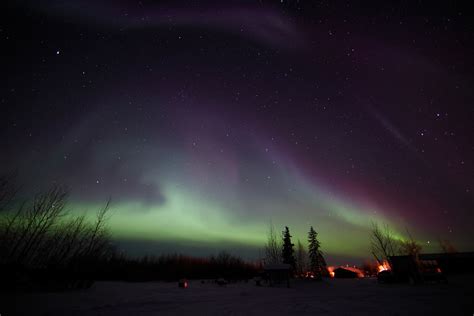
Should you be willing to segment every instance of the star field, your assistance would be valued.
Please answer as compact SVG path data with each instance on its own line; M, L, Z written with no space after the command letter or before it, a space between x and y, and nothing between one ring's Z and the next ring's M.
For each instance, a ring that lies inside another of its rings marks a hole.
M472 250L473 194L473 46L472 12L461 1L454 4L375 2L360 4L344 1L197 1L69 1L50 0L46 1L7 1L1 11L0 38L2 45L0 100L2 110L0 171L16 170L25 196L59 182L71 188L70 208L92 214L110 195L115 213L109 223L113 237L127 251L138 253L170 250L197 253L230 247L245 256L257 257L270 220L278 226L288 225L296 237L303 240L310 224L319 232L325 252L334 257L367 258L370 221L388 222L401 237L407 229L423 244L425 251L437 251L436 239L448 239L460 250Z

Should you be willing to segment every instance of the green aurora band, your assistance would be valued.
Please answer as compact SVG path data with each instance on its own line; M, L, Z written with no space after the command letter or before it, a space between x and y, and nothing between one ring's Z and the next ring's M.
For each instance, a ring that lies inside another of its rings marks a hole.
M223 170L214 170L213 175L207 183L198 183L197 179L184 178L175 170L169 173L169 178L159 183L163 194L167 198L164 203L145 203L138 201L121 201L112 203L112 215L109 224L113 238L118 239L158 242L163 241L172 243L178 241L199 245L212 245L217 249L223 249L229 245L236 244L255 249L262 249L265 242L269 224L273 223L277 229L281 229L286 225L290 227L295 243L299 238L305 245L307 231L312 224L318 232L326 254L363 258L369 256L370 226L373 221L390 225L396 238L402 239L404 235L399 233L403 228L402 224L384 215L385 211L372 207L368 207L354 201L346 201L339 195L306 179L295 167L289 167L289 163L280 163L277 174L273 169L273 176L267 180L271 191L265 190L265 183L256 194L247 194L240 189L239 181L229 181L223 185L216 180L223 176ZM76 201L72 203L75 209L97 209L101 204ZM295 183L294 190L285 188L287 183Z

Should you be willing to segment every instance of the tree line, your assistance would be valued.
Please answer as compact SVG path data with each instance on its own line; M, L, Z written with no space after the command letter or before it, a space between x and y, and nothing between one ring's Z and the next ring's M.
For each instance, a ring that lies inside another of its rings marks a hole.
M244 260L225 251L221 251L217 255L213 255L206 257L196 257L179 254L165 254L158 256L145 256L138 258L133 258L123 254L116 254L106 261L101 261L97 269L97 280L146 281L154 281L158 280L171 281L175 281L182 278L195 279L216 279L223 278L229 282L241 280L247 280L255 276L259 268L259 264L244 261Z

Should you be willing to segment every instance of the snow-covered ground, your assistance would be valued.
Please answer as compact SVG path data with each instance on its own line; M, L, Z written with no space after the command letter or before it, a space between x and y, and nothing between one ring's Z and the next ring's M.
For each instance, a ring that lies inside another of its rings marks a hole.
M224 287L211 282L191 281L188 289L178 288L177 283L156 282L140 283L110 282L98 282L89 290L54 293L34 293L3 296L4 301L0 307L1 316L17 315L201 315L449 315L474 315L474 292L472 284L465 278L454 278L447 284L405 285L378 285L374 279L330 279L322 282L294 281L291 288L256 287L254 282L230 284Z

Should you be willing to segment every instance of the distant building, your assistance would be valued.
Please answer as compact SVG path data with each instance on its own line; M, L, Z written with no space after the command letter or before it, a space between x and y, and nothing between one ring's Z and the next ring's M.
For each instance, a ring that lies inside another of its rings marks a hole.
M289 264L272 264L264 266L264 270L265 276L268 281L270 286L287 285L285 286L290 287L290 279L291 265Z
M471 268L474 264L474 252L460 252L456 253L442 253L420 254L417 256L391 256L389 259L391 268L387 271L382 271L378 276L379 282L409 282L413 283L436 282L446 282L446 275L459 274L474 274Z
M332 275L336 278L360 278L364 277L364 273L360 270L356 268L350 267L340 267L335 269L334 269L331 274Z
M435 260L443 273L448 275L453 274L462 274L473 273L472 268L474 265L474 252L455 252L451 253L442 253L422 254L418 255L420 260Z

